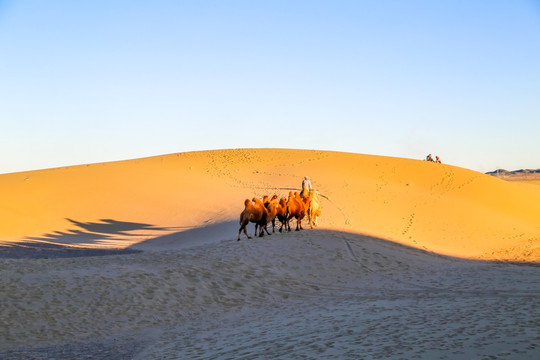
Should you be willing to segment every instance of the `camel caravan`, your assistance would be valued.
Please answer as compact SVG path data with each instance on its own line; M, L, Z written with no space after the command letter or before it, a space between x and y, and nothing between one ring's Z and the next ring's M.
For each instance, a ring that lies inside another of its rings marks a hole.
M271 235L268 229L268 224L272 224L272 233L275 232L276 224L276 218L280 223L279 232L285 231L291 231L290 222L292 219L296 219L296 231L303 229L302 224L302 220L307 216L308 223L311 228L317 225L317 219L321 214L320 200L318 191L312 189L308 190L308 186L304 186L301 195L297 192L290 191L288 198L282 197L278 202L278 196L273 194L272 199L265 195L262 201L255 197L251 200L247 199L244 202L245 208L240 215L240 228L238 234L238 241L243 230L248 239L252 239L247 232L247 226L250 222L255 224L255 231L254 236L257 236L257 230L260 237L264 236L264 232Z

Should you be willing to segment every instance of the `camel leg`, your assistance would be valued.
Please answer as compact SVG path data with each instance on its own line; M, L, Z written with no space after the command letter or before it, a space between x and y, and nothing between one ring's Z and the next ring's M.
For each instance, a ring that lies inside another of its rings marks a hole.
M248 233L247 230L247 226L244 226L244 232L246 235L248 239L252 239L251 238Z
M297 231L299 230L303 230L302 224L302 220L300 217L297 221Z
M240 240L240 236L242 231L243 230L249 240L250 239L252 238L248 235L247 230L247 223L243 224L242 224L239 230L238 237L238 241Z

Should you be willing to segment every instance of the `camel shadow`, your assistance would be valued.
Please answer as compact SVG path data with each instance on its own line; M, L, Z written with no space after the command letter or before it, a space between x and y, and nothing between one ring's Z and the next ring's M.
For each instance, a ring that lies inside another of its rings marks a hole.
M168 231L172 228L159 227L143 223L128 222L109 219L102 219L97 222L81 222L67 218L65 219L76 227L66 231L57 231L40 236L24 238L25 242L42 242L53 243L59 245L98 245L104 241L113 240L121 242L122 240L127 241L131 238L139 235L139 231Z
M200 227L193 227L189 229L176 232L160 236L137 243L127 248L132 250L155 251L170 249L181 249L190 247L215 243L225 240L230 240L235 239L239 226L238 221L227 221L211 224Z
M129 222L110 219L102 219L95 222L82 222L67 218L65 219L75 227L66 231L56 231L39 236L27 237L19 242L0 246L0 258L43 258L66 257L94 256L132 253L139 251L132 249L123 249L122 242L131 242L136 237L140 237L142 232L146 234L154 232L158 234L165 231L170 231L178 228L160 227L145 223ZM118 245L118 249L100 249L94 247L100 245L112 241Z

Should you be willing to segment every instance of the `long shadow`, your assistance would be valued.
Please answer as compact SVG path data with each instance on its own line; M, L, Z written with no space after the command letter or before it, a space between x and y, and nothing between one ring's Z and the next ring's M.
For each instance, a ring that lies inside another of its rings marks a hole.
M312 232L316 236L326 236L330 239L341 239L352 256L360 262L357 258L359 249L353 249L353 245L370 245L374 248L373 253L386 249L396 259L403 261L404 257L435 258L452 262L477 263L509 264L532 267L540 267L540 263L471 259L440 254L436 252L413 247L390 240L357 233L337 230L323 229L304 229L303 232ZM236 242L239 226L238 221L228 221L182 231L180 231L157 237L135 244L127 248L128 250L143 251L155 251L184 249L189 247L213 244L227 240ZM262 239L255 236L249 241L242 234L242 242L272 241L272 236L267 235ZM295 241L296 232L275 233L285 237L289 236ZM253 235L251 227L248 232Z
M116 243L127 242L140 235L140 231L170 231L179 228L173 228L159 227L148 224L131 222L119 221L111 219L102 219L97 222L81 222L71 219L65 219L76 227L66 231L57 231L40 236L28 237L19 242L4 245L0 245L0 258L44 258L67 257L93 256L123 254L133 253L139 251L132 249L97 249L92 247L101 243L114 240Z
M120 255L131 254L141 252L133 249L105 249L83 248L76 248L64 245L45 243L20 242L6 246L0 246L0 258L9 259L39 259L62 258L84 257L93 256Z
M235 238L239 227L238 220L211 224L176 232L160 236L132 245L127 249L138 250L149 250L172 249L170 248L178 249L214 243Z
M128 236L132 235L126 232L130 231L147 230L166 231L171 229L169 228L161 227L157 227L149 224L130 222L126 222L109 219L104 219L98 220L101 222L92 222L84 223L80 222L67 218L66 220L79 227L89 232L94 233L114 235L124 235Z
M119 221L110 219L102 219L97 222L89 222L85 223L66 218L66 220L72 223L76 228L64 232L58 231L35 237L28 237L23 240L26 242L45 242L57 244L74 245L82 244L91 245L96 245L104 241L111 240L120 241L124 240L127 241L131 238L140 235L134 232L145 230L156 231L169 231L174 228L157 227L149 224L141 223Z
M38 237L29 237L20 242L0 246L0 258L11 258L15 259L30 258L49 258L95 256L129 254L144 251L155 251L185 248L216 243L226 240L235 240L239 229L238 221L229 221L207 225L200 227L160 227L149 224L103 219L96 222L81 222L70 219L66 219L77 228L62 232L58 231ZM343 231L323 229L314 230L306 229L305 231L313 231L320 235L325 233L330 237L337 232L347 236L344 240L352 256L357 256L348 242L361 243L371 242L387 248L393 249L402 256L407 253L455 260L500 263L539 267L540 263L499 261L472 260L447 256L411 247L388 240L360 234ZM133 240L133 237L142 236L136 232L143 231L177 231L146 240L121 249L97 249L91 246L110 240L117 242ZM252 240L257 241L256 237Z

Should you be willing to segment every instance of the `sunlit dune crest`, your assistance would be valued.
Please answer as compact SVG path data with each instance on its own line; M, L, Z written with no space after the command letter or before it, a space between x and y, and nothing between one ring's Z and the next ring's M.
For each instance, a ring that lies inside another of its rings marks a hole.
M319 220L320 228L367 235L442 254L468 258L540 262L540 191L534 186L505 181L491 176L454 166L407 159L325 151L273 149L236 149L182 153L139 159L0 175L0 190L2 194L0 240L5 244L57 244L82 247L151 249L166 246L173 248L182 245L188 232L193 241L237 239L239 215L244 208L244 200L269 195L286 196L290 190L300 190L301 179L307 174L321 196L322 215ZM248 225L248 232L253 236L253 227Z

